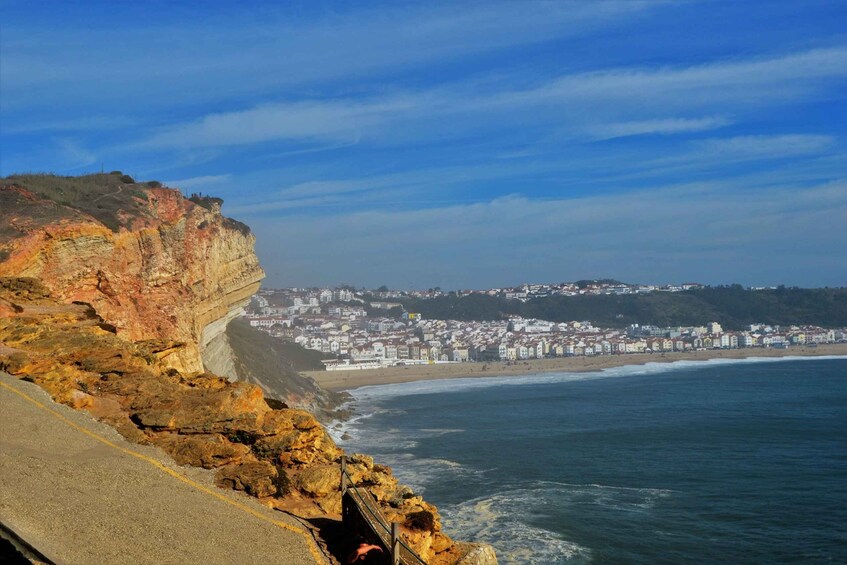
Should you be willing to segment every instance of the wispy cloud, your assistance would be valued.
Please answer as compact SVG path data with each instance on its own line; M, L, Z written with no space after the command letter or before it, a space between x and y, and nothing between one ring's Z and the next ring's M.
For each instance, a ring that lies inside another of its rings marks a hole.
M597 140L601 140L651 134L667 135L685 132L697 132L720 128L732 124L729 119L722 117L707 117L694 119L674 118L633 121L590 125L585 129L589 136Z
M232 174L223 174L219 175L207 175L188 178L175 180L168 180L163 182L167 186L183 189L206 188L206 187L218 185L225 182L229 182L232 178Z
M119 128L124 128L137 124L137 121L124 116L91 116L77 118L20 123L16 125L5 124L2 132L6 135L28 134L48 132L75 132L96 130L101 131L107 131Z
M792 284L805 284L814 278L802 269L818 268L822 259L841 253L832 229L847 217L847 184L843 180L797 191L797 187L742 192L717 183L661 188L620 195L554 200L508 197L484 203L390 213L374 211L335 215L331 220L336 229L328 233L323 224L300 219L283 222L254 221L261 255L267 263L288 265L292 272L284 279L298 285L297 273L302 267L305 281L318 276L310 265L331 263L337 280L361 280L365 284L377 282L373 273L405 273L391 276L396 281L406 277L420 287L442 282L451 287L474 287L496 278L498 283L520 282L504 278L510 276L536 280L559 280L591 273L613 275L632 280L656 280L657 272L676 272L680 277L709 282L738 280L748 283L779 280ZM783 279L774 279L777 269L765 251L776 246L798 263L790 273L783 269ZM829 268L827 276L833 283L847 275L847 268ZM457 270L447 249L462 254L462 268ZM261 244L282 239L289 243L284 247ZM746 265L743 275L736 269L740 261Z
M368 130L381 125L396 116L412 109L414 102L400 98L359 102L352 101L297 102L266 105L242 111L211 114L195 122L166 128L147 140L135 145L139 147L152 148L157 147L186 148L251 144L282 139L302 141L306 140L352 138L360 137Z
M792 134L788 135L765 135L739 136L727 138L701 140L693 142L695 149L703 156L718 156L733 159L774 158L783 158L798 155L818 154L832 148L835 143L835 137L827 135Z
M729 125L728 117L667 117L667 112L684 113L709 111L740 112L815 93L830 81L847 78L847 47L807 51L768 59L754 59L678 68L612 70L564 76L537 86L516 90L504 84L487 92L469 91L467 85L459 84L415 92L411 91L372 98L350 98L274 103L238 111L210 114L199 120L168 127L140 143L140 147L179 148L252 144L277 140L362 139L410 142L410 136L425 139L461 136L466 129L478 132L499 128L520 127L558 128L577 137L583 132L596 139L653 133L668 134L707 130ZM643 119L619 119L641 115Z
M665 106L670 102L674 106L710 106L717 103L731 102L756 104L790 98L819 89L822 81L847 78L847 47L839 46L830 48L808 50L777 56L737 59L691 66L650 69L617 69L566 76L533 90L515 93L511 96L541 100L576 100L594 99L624 101L628 108L644 105L651 107L658 105ZM503 102L511 103L508 95Z
M307 181L270 189L265 188L250 195L237 197L227 208L228 213L236 215L264 215L274 212L299 208L335 206L360 209L365 205L376 207L389 207L431 206L446 202L488 201L487 197L466 198L455 190L467 184L494 181L518 177L529 177L561 169L561 165L547 163L518 165L506 163L490 164L486 163L451 167L438 167L405 169L387 174Z
M682 175L703 174L724 179L728 183L730 178L739 179L748 187L760 187L768 184L776 186L786 183L818 181L823 178L841 178L847 162L847 154L839 146L837 138L833 136L810 134L736 136L692 140L679 144L664 156L639 159L627 167L608 170L603 176L604 182L625 186L649 179L676 178ZM760 171L740 177L735 172L729 173L729 167L757 165L767 165L767 171Z
M530 5L506 1L480 3L409 4L327 12L317 19L294 16L288 11L268 6L248 10L234 4L231 8L160 11L151 20L149 10L138 9L136 14L123 14L136 25L90 26L90 19L104 15L87 13L85 4L66 9L71 13L80 12L81 26L65 16L47 31L26 18L8 27L2 39L4 57L0 78L7 92L5 103L8 107L26 107L42 101L50 93L33 88L47 83L61 91L68 105L76 99L97 100L120 98L136 94L140 77L170 86L166 89L150 89L134 103L155 104L227 98L276 88L288 90L294 85L311 85L378 75L437 61L452 61L556 38L587 34L599 26L614 23L663 3L646 1L543 2ZM210 29L221 37L210 37Z

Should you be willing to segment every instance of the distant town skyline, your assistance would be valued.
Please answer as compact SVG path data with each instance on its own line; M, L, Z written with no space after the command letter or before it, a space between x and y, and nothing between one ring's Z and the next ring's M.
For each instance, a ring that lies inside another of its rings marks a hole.
M689 281L681 283L653 283L621 281L612 277L580 279L570 281L548 282L526 282L515 284L486 286L470 288L429 287L409 288L392 287L388 285L371 286L354 284L349 282L327 285L296 285L275 287L265 284L261 285L263 290L278 290L311 289L331 290L348 289L359 291L363 290L377 293L381 292L414 294L447 294L451 292L483 292L516 290L527 287L540 287L545 288L560 287L564 285L573 285L580 282L593 282L598 284L589 285L595 290L600 290L612 287L631 287L633 295L639 288L641 292L663 291L677 292L714 286L732 286L740 283L729 282L710 284L706 284L694 281ZM748 290L773 290L785 285L742 286ZM604 292L589 292L591 295ZM613 280L617 282L600 282ZM606 294L614 294L612 291Z
M847 286L847 150L847 40L843 30L847 3L826 1L712 2L615 1L394 3L373 2L270 5L265 2L47 2L0 3L3 32L0 36L0 176L35 170L70 175L117 168L135 177L224 198L224 213L252 226L269 287L331 286L346 282L370 287L462 289L593 278L663 284L686 281L751 286Z

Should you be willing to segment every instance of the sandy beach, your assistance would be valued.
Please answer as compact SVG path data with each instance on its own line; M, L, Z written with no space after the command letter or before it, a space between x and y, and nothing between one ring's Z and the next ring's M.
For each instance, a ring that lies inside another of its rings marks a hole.
M348 390L370 385L382 385L408 382L457 378L477 378L525 375L546 372L583 372L596 371L612 367L660 362L671 362L687 360L734 359L757 357L770 357L847 355L847 343L819 345L815 347L797 346L784 349L760 348L643 354L612 355L589 357L572 357L548 359L535 359L512 362L474 362L451 364L438 364L345 371L314 371L303 373L328 390Z

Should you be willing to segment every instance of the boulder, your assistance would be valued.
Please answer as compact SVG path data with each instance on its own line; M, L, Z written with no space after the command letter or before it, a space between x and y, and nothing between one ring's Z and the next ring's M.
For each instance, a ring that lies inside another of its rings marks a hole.
M272 411L264 415L260 432L266 435L257 439L253 446L254 452L260 457L270 459L284 465L298 468L316 464L326 464L336 461L342 453L336 446L323 427L313 416L301 410L285 409Z
M276 481L278 474L276 468L266 461L257 461L243 461L227 465L219 468L216 474L216 484L221 487L242 491L260 498L274 495L278 491Z
M340 467L337 465L321 465L317 466L312 466L299 472L294 482L296 488L310 496L317 498L340 492Z
M163 449L173 457L175 461L181 465L201 466L208 469L220 467L239 461L250 452L250 447L243 444L231 442L219 434L206 434L185 436L173 433L153 434L151 442Z

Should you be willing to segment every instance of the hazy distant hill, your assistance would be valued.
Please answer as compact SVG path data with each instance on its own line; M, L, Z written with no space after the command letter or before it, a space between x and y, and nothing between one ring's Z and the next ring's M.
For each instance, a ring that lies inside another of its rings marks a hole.
M847 327L847 288L802 289L781 287L771 290L747 290L738 285L705 288L675 293L659 292L635 295L550 296L525 302L481 295L459 297L451 295L430 299L409 299L401 301L409 312L419 312L428 319L497 320L513 315L557 321L588 320L607 327L622 327L635 323L665 326L696 325L718 320L726 329L740 329L748 324L760 322L779 325L812 324L827 327Z

